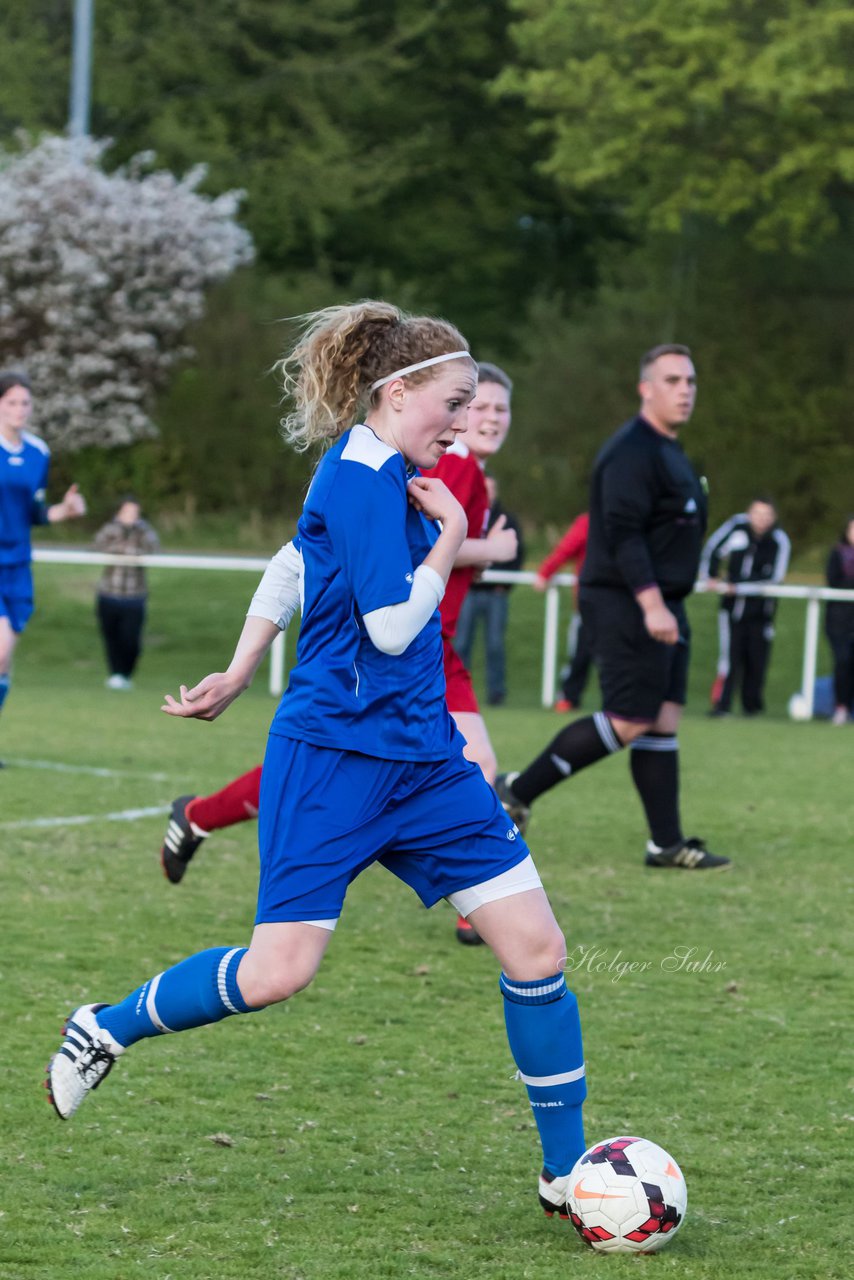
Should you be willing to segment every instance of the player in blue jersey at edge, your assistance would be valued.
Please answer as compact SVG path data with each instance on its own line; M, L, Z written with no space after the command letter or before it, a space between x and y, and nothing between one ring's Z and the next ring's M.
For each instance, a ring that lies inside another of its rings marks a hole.
M33 612L33 594L30 532L33 525L56 523L85 514L85 502L76 485L70 486L60 503L47 506L46 498L50 453L44 441L26 430L32 411L33 401L29 379L19 371L0 372L0 710L10 688L12 659L19 638Z
M305 318L302 335L280 367L295 410L284 420L285 435L298 450L325 444L299 521L303 614L295 668L271 726L262 779L259 833L261 869L255 929L249 945L205 950L162 972L116 1004L84 1004L69 1017L62 1046L49 1065L47 1086L58 1115L67 1120L128 1047L140 1040L201 1026L287 999L311 983L333 934L350 881L377 860L412 888L428 908L444 897L476 927L501 964L500 982L510 1048L529 1095L544 1150L539 1194L545 1211L564 1215L568 1174L584 1148L582 1106L586 1091L578 1008L561 972L567 948L526 845L477 765L464 759L464 741L446 708L439 603L467 527L463 509L440 480L424 477L466 427L467 409L477 387L476 365L461 334L445 320L409 316L383 301L329 308ZM279 627L250 609L231 664L163 706L168 714L213 720L246 688Z

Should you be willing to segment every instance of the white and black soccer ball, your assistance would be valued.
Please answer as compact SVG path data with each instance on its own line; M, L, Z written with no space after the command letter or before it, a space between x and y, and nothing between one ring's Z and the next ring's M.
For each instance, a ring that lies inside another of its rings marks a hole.
M567 1202L570 1220L582 1239L596 1251L649 1253L661 1249L678 1231L686 1217L687 1189L684 1177L674 1159L658 1145L644 1138L620 1136L597 1143L581 1156L571 1172Z

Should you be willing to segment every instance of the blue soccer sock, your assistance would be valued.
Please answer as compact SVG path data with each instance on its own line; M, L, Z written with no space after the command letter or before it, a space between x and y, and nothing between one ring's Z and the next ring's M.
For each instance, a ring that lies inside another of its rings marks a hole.
M246 948L214 948L194 955L151 979L121 1002L98 1011L97 1022L125 1048L141 1039L215 1023L230 1015L255 1011L244 1000L237 983L237 970Z
M556 1176L568 1174L585 1148L582 1113L586 1090L580 1022L576 998L567 988L562 972L544 979L523 982L509 979L502 973L500 978L508 1040L521 1079L525 1083L542 1144L544 1167Z
M1 710L8 694L11 683L11 675L7 673L0 674L0 708Z

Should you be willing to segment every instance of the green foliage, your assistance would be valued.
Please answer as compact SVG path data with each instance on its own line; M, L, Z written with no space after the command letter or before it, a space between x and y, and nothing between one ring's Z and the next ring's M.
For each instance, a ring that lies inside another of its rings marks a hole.
M508 506L523 515L530 526L558 533L586 504L590 463L607 436L637 409L636 370L639 354L659 340L687 341L693 348L701 382L697 412L682 436L688 453L710 479L712 520L721 520L746 503L757 489L773 492L799 554L812 547L824 549L850 505L850 479L854 465L849 409L853 393L851 355L853 262L841 239L808 261L752 253L709 226L694 239L657 238L649 247L615 255L598 291L573 296L539 295L521 319L515 351L505 362L515 380L514 421L506 446L493 464ZM201 539L209 516L217 514L274 526L268 543L256 537L256 549L271 549L299 515L312 461L284 447L277 430L277 387L269 369L285 345L289 327L276 319L340 299L335 284L324 278L273 276L253 268L241 272L211 293L206 317L190 335L198 357L176 375L156 411L161 439L106 453L92 449L54 458L52 491L78 479L93 509L105 512L122 490L135 489L162 528ZM483 354L505 357L489 345Z
M489 97L489 83L511 55L505 2L473 6L463 0L444 0L430 8L415 0L245 0L237 7L228 0L149 1L98 0L95 28L92 133L114 139L113 162L153 149L159 164L180 173L201 162L209 168L208 189L246 189L244 216L264 267L277 273L315 272L334 281L340 294L381 294L452 315L475 341L508 346L508 297L514 308L540 282L551 279L571 288L596 277L592 248L609 234L610 223L580 200L567 220L549 180L531 175L536 152L527 133L528 110L519 98L496 105ZM8 44L0 43L0 115L9 127L61 129L65 112L70 13L58 14L55 0L12 1ZM21 68L50 68L43 94L16 97L2 86L6 69L15 85Z
M548 173L570 192L592 191L612 201L643 229L678 232L686 216L701 215L746 227L753 242L760 247L791 247L803 251L838 228L838 198L854 184L854 102L850 74L854 50L854 12L832 0L767 0L762 5L716 0L510 0L520 19L512 28L521 60L497 79L500 89L523 96L539 117L538 132L549 140Z
M489 83L514 52L508 38L506 3L472 5L464 0L444 0L427 12L424 6L389 1L369 5L368 31L374 41L404 23L407 10L422 15L416 32L399 42L399 58L373 86L362 123L367 136L384 138L379 165L395 174L367 212L356 205L342 215L343 247L338 249L335 272L352 281L355 294L379 292L403 299L404 304L451 315L474 343L507 355L513 348L514 317L537 283L548 281L572 289L595 279L594 246L612 231L610 220L598 221L589 202L577 202L572 219L560 206L552 183L536 174L535 162L541 150L527 133L528 113L520 99L493 102L489 96Z
M179 523L221 512L256 512L291 528L300 510L313 462L285 447L278 430L279 389L270 369L284 348L290 331L284 318L337 300L331 285L321 279L286 278L252 269L241 271L211 292L207 314L190 335L198 357L175 374L167 394L159 401L157 415L160 439L106 452L93 448L54 458L52 487L59 491L73 476L93 506L110 507L117 492L128 489L137 492L154 519Z
M538 1140L507 1050L494 962L484 949L464 950L453 941L453 914L442 905L426 913L395 879L378 869L359 877L316 983L285 1007L134 1047L72 1121L62 1125L47 1104L40 1082L64 1015L82 999L118 999L141 981L199 948L245 942L251 928L257 873L256 833L251 823L221 832L203 847L181 887L169 886L156 861L166 815L116 823L104 814L168 804L178 792L212 789L257 761L273 706L259 681L216 725L176 723L157 711L164 690L217 664L238 624L248 584L243 574L153 574L149 638L134 693L108 693L90 611L93 574L44 566L37 568L39 607L25 639L2 725L2 824L88 816L96 821L43 828L0 825L0 890L6 911L0 1032L7 1062L0 1108L0 1142L5 1168L0 1273L5 1280L178 1280L427 1280L460 1274L475 1280L553 1280L560 1276L637 1278L639 1265L692 1280L844 1280L852 1227L843 1210L851 1111L841 1045L849 1022L850 941L839 905L850 881L851 811L839 803L844 730L772 720L711 722L691 713L682 732L684 804L691 826L737 860L734 872L711 879L642 870L642 816L622 758L603 762L542 799L531 826L532 847L566 936L584 1025L590 1092L585 1116L590 1141L622 1131L646 1133L672 1151L686 1172L690 1199L686 1226L655 1262L587 1254L567 1225L544 1220L535 1202ZM538 675L530 623L543 601L518 591L512 603L514 706L486 714L502 762L518 765L542 746L558 721L532 706ZM679 946L726 968L671 972L661 964ZM596 966L598 952L651 966L620 977ZM797 668L791 635L781 636L774 663ZM113 771L107 776L34 768L38 761ZM695 630L713 634L712 617L701 613Z
M166 0L144 5L100 4L95 65L93 130L115 138L120 156L148 146L165 165L179 170L202 159L209 166L212 185L245 187L248 193L247 221L268 264L292 261L296 252L313 258L329 236L330 219L375 182L368 170L370 148L353 147L352 97L366 80L380 73L384 50L370 47L359 34L356 0L323 0L322 4L290 0L272 5L262 0L246 0L236 8L226 0L191 0L177 8Z
M71 44L71 6L67 0L4 0L0 24L0 133L4 141L17 129L44 130L55 133L63 130L67 121Z
M658 342L677 341L691 345L700 377L696 415L680 435L687 451L711 484L711 519L718 522L739 509L758 491L772 492L798 551L833 538L850 504L850 478L854 468L854 441L850 426L850 405L854 387L851 358L853 260L849 242L841 237L809 259L754 254L721 230L707 224L693 236L652 238L645 247L616 257L595 294L577 303L547 295L534 303L523 335L511 436L495 465L508 505L559 523L586 507L588 470L599 447L616 426L637 411L637 362L641 353Z
M851 12L832 0L778 0L742 6L731 0L481 0L280 0L97 1L92 128L113 137L115 162L151 147L176 172L206 162L209 189L246 188L245 218L261 254L257 266L217 289L191 338L198 359L178 372L153 413L162 437L100 459L92 452L55 460L55 482L78 473L98 507L132 484L159 520L188 530L213 515L238 511L246 526L293 521L306 482L308 466L279 445L275 383L266 375L288 333L276 320L327 303L373 294L456 319L480 356L506 365L516 382L514 431L497 465L506 501L533 525L559 527L586 504L588 467L600 442L636 408L634 372L638 354L659 339L692 343L701 377L701 398L685 444L710 475L714 519L738 508L756 484L773 490L799 547L828 539L850 505L852 357L852 185ZM0 25L0 125L60 129L65 121L71 6L64 0L7 0Z

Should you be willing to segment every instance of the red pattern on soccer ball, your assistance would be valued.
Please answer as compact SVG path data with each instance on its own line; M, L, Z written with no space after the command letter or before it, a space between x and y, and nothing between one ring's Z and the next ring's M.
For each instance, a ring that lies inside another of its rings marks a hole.
M635 1172L627 1154L627 1150L632 1144L642 1140L635 1137L624 1137L617 1140L601 1144L591 1150L584 1159L583 1163L589 1163L593 1165L607 1163L611 1165L618 1174L634 1177Z
M613 1239L615 1238L614 1234L607 1231L604 1227L598 1226L594 1228L589 1228L584 1225L581 1219L577 1214L570 1212L569 1217L573 1226L583 1241L592 1247L594 1241L600 1242Z

